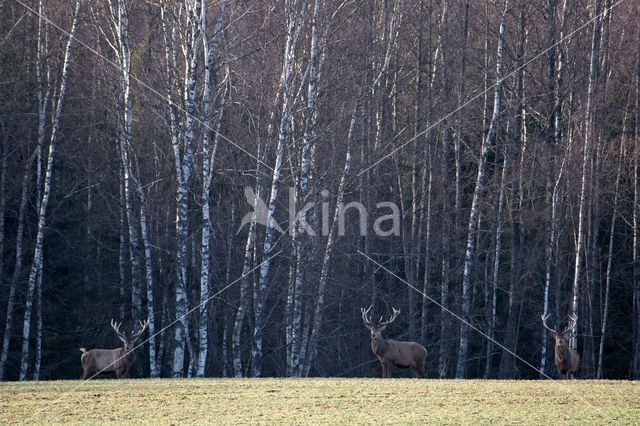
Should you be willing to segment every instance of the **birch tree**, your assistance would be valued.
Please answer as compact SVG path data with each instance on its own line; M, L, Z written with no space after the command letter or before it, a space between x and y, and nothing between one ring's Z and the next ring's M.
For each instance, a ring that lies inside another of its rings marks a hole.
M327 289L338 223L345 195L346 186L352 165L353 156L352 151L353 141L359 115L368 97L374 93L374 89L388 70L391 59L392 50L397 36L397 32L401 19L397 3L393 4L391 14L391 18L388 26L387 43L383 60L379 71L371 83L358 98L351 114L347 138L347 146L344 165L337 191L336 203L332 220L325 244L314 310L313 324L311 330L309 354L305 362L304 375L307 376L317 356L318 342L323 322L323 315L325 307L325 296Z
M578 227L575 251L575 259L571 305L570 310L571 315L577 316L580 290L580 282L582 278L582 269L585 234L585 219L587 204L587 189L590 170L590 161L592 153L591 147L594 130L594 96L599 63L600 22L601 0L594 0L594 16L591 49L590 69L586 104L582 172L578 219ZM571 349L576 349L577 345L576 336L578 327L574 327L571 333L570 342Z
M209 343L208 341L209 311L210 249L210 241L212 229L212 219L210 209L210 193L215 163L215 159L228 97L230 82L230 72L229 65L227 62L223 88L222 101L215 122L215 129L212 142L209 128L202 129L202 221L201 254L200 301L200 324L198 332L198 357L196 371L196 377L204 377ZM224 21L226 2L222 0L212 35L208 34L206 15L207 9L205 4L202 8L202 19L204 76L202 100L203 107L202 120L205 124L209 122L213 112L213 101L212 96L215 73L215 66L214 62L223 33L222 25Z
M3 339L2 351L0 355L0 382L4 377L6 363L9 352L10 338L13 327L15 297L20 274L22 270L25 219L28 197L28 182L33 162L45 143L46 132L46 121L47 109L51 92L50 71L48 56L48 33L47 10L45 3L41 0L38 4L38 31L36 51L36 80L38 119L38 125L36 147L26 163L22 180L18 213L18 222L15 241L15 255L14 268L9 286L6 315L5 328ZM3 156L3 161L7 158Z
M501 94L503 75L503 59L505 22L509 1L505 0L502 10L498 38L498 43L496 55L496 81L494 95L493 111L487 134L482 144L481 155L478 164L478 169L469 218L466 249L463 273L462 290L462 318L465 322L461 322L458 358L456 369L456 378L464 378L469 341L469 330L467 324L471 322L471 287L472 273L475 261L476 236L478 224L479 209L485 187L487 163L489 154L495 140L501 105Z
M55 101L55 111L53 115L46 171L44 177L42 197L39 204L37 233L35 243L33 260L29 275L23 325L20 371L20 381L27 380L29 362L31 321L33 304L33 297L38 280L43 272L43 259L44 237L46 229L46 216L51 190L53 170L53 164L55 160L56 145L60 123L60 118L65 96L72 45L75 35L79 18L81 4L80 0L76 0L73 20L66 45L60 79L60 84L57 90L58 96Z
M271 265L271 253L274 240L276 203L280 187L285 145L289 130L293 105L295 101L294 96L296 92L292 84L296 49L300 33L306 12L308 0L297 2L293 1L287 5L287 26L281 76L282 109L280 115L275 158L272 176L269 201L267 205L268 216L262 252L262 261L259 272L259 278L254 288L254 322L251 358L252 362L251 373L252 377L260 377L262 373L263 332L265 325L264 311L268 289L269 270Z

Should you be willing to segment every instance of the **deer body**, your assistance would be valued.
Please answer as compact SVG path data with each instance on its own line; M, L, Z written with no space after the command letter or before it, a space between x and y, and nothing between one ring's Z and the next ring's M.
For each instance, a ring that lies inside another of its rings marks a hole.
M421 345L415 342L401 341L390 339L372 339L371 346L373 353L377 356L381 363L382 367L382 377L391 377L391 370L392 366L403 368L410 368L415 375L420 378L426 378L424 367L424 363L426 358L426 349Z
M555 362L560 378L563 379L567 378L572 379L576 378L579 370L580 357L576 351L570 348L566 342L561 342L555 344Z
M127 373L133 364L135 356L134 352L127 353L124 348L114 349L94 349L87 351L83 348L81 348L82 353L81 360L83 371L82 379L85 380L97 373L106 373L111 372L115 373L118 379L125 378Z
M135 360L134 346L136 341L142 334L148 325L149 321L140 322L141 329L138 332L127 335L119 331L120 324L116 323L112 320L111 325L117 335L124 344L124 348L112 349L93 349L88 351L84 348L79 348L82 353L81 357L81 361L83 372L81 379L85 380L100 373L111 372L115 373L118 379L125 378L128 372Z
M392 339L384 339L381 335L382 330L389 324L394 321L400 311L394 308L394 313L390 320L373 324L367 316L371 306L368 310L361 309L365 325L371 332L371 348L373 352L379 359L382 367L382 378L391 378L391 370L393 366L404 368L410 368L416 377L422 378L426 377L424 366L426 355L426 350L423 346L416 342L399 341Z
M577 317L573 316L569 316L570 319L567 327L563 332L558 332L554 329L550 328L546 323L548 316L543 315L542 318L543 325L551 334L555 340L554 360L560 379L576 379L579 369L580 357L576 350L572 349L566 341L566 338L576 325Z

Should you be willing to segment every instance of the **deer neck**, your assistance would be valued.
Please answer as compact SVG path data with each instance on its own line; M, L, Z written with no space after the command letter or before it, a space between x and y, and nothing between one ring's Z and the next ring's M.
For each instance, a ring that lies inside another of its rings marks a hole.
M121 357L128 360L132 358L134 355L134 350L131 350L129 351L123 347L123 348L120 349L120 357Z
M557 361L562 362L569 360L569 352L568 347L566 344L562 343L557 343L555 346L555 356Z
M378 356L382 356L388 351L389 347L389 343L386 339L380 338L374 338L371 342L372 351Z

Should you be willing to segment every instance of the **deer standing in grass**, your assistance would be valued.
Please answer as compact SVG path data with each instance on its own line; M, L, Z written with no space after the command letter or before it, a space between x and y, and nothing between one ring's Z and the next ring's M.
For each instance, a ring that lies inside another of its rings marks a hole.
M401 311L393 308L393 315L386 321L382 321L382 318L375 324L370 320L369 313L373 305L367 309L361 308L363 323L371 331L371 347L373 352L381 362L383 378L391 378L391 370L394 365L401 368L410 368L417 378L426 378L424 366L426 355L426 349L420 344L415 342L399 341L391 339L384 339L381 334L385 327L394 321Z
M566 329L560 333L548 326L546 321L550 315L543 316L541 318L544 327L551 333L555 340L555 362L559 375L560 379L575 379L579 370L580 357L576 351L569 346L565 339L575 327L577 322L577 317L570 315L568 325Z
M143 333L149 324L149 320L144 321L140 321L140 330L128 336L119 330L122 323L116 323L112 318L111 325L119 339L124 343L124 347L116 349L93 349L88 351L84 348L79 348L82 353L81 357L81 361L83 369L82 380L85 380L94 375L105 372L111 372L115 373L118 379L125 378L135 359L134 346L136 341Z

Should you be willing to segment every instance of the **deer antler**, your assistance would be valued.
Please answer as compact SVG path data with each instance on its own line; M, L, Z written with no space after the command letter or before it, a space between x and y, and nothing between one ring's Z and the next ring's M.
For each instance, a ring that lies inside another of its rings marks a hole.
M140 330L137 332L132 334L131 339L131 340L135 340L139 338L144 332L148 326L149 322L149 319L148 319L144 321L139 321L140 325Z
M558 334L557 331L551 328L547 325L546 320L549 318L550 314L545 315L541 315L542 322L544 327L553 334L556 335Z
M124 342L126 341L126 336L122 333L121 333L119 329L122 324L122 322L118 323L111 319L111 325L118 337L118 338Z
M370 320L369 315L369 311L372 309L373 305L370 306L370 307L365 310L364 308L361 308L362 318L365 325L365 326L370 327L374 326L373 325Z
M400 312L400 310L395 308L396 307L392 307L393 311L393 313L389 320L383 322L379 322L378 326L381 327L385 327L389 324L393 322L397 317Z
M562 335L564 335L570 332L576 327L577 321L577 316L575 315L569 315L569 322L567 327L562 333Z

